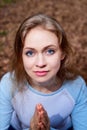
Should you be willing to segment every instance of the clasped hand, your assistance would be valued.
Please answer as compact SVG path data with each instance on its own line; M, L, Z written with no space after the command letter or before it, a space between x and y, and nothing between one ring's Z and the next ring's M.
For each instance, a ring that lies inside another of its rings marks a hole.
M35 111L30 123L30 130L50 130L50 123L47 112L46 111L42 105L41 104L37 104L35 110Z

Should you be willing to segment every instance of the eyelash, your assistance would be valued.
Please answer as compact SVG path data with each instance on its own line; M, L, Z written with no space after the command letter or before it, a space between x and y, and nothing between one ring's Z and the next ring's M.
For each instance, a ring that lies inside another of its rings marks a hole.
M53 55L55 52L55 50L53 49L48 49L47 52L48 55Z
M49 49L44 52L48 55L53 55L55 52L55 50L53 49ZM31 50L30 50L26 52L26 55L30 57L33 57L35 54L35 52Z
M31 57L34 56L34 52L30 50L31 51L27 51L26 54L26 55Z

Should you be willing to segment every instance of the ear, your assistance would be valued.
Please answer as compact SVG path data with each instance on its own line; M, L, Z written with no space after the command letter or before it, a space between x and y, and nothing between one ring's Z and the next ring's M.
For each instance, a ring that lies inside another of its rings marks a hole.
M65 55L62 51L61 55L61 59L62 61L65 57Z

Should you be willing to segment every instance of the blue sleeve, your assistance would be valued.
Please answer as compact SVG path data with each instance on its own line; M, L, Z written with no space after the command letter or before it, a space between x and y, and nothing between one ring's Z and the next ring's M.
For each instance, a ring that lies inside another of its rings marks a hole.
M50 130L57 130L59 129L55 129L51 127L50 127Z
M58 130L60 129L55 129L51 127L50 126L50 130ZM25 130L29 130L28 127L27 129L23 129Z
M8 129L10 125L11 118L13 110L11 103L12 96L11 93L11 86L12 88L11 83L9 78L9 74L7 74L1 79L0 86L0 130L8 130Z
M73 126L74 130L87 130L87 88L85 83L82 79L80 91L76 100L76 102L75 106L71 115Z

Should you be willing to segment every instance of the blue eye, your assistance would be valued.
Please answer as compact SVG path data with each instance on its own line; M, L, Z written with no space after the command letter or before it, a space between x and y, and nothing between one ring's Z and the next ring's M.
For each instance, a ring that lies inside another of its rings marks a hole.
M32 55L33 57L34 53L33 51L28 51L27 50L26 55L31 57Z
M56 52L52 49L48 49L47 52L47 54L51 55L55 53Z

